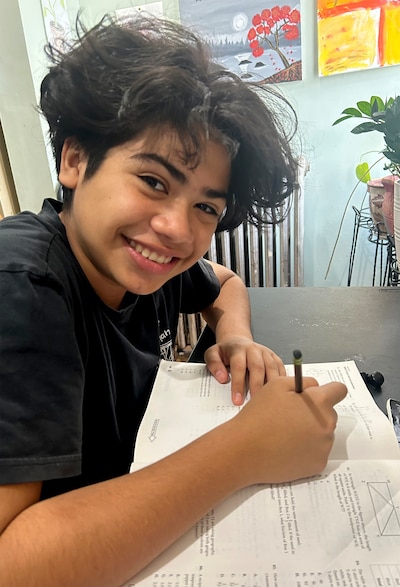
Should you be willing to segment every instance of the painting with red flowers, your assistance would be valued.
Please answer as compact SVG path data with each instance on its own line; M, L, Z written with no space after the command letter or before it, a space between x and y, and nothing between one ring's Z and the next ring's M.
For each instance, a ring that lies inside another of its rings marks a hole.
M183 23L192 26L207 38L218 61L247 81L256 81L266 83L275 83L293 81L302 79L301 55L301 11L299 1L277 3L276 1L232 0L180 0L180 16Z

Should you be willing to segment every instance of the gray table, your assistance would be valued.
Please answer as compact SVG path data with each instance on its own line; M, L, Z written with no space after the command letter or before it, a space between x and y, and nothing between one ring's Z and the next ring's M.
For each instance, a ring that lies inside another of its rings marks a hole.
M354 360L360 370L369 374L377 370L384 375L385 380L380 390L376 391L368 386L380 408L386 413L386 401L390 396L400 400L400 288L389 287L289 288L249 288L252 313L252 326L255 340L268 346L280 355L285 363L291 362L293 349L298 348L302 351L304 363ZM204 350L211 342L210 333L204 332L190 360L202 360Z

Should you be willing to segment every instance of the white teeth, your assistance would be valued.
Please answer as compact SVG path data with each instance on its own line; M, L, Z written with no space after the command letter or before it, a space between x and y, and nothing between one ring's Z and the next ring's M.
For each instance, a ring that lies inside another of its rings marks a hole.
M169 263L172 259L172 257L167 257L162 255L158 255L157 253L149 251L147 248L143 248L140 244L136 244L135 242L130 240L129 242L130 246L143 256L148 259L152 261L156 262L160 264L164 264Z

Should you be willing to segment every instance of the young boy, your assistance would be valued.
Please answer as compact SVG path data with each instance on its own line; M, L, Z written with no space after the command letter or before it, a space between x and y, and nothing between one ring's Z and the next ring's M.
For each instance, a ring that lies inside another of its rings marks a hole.
M142 19L125 27L107 19L83 35L65 56L52 50L53 65L42 83L40 107L47 120L64 201L46 200L40 214L25 212L0 222L1 277L0 492L0 573L2 586L116 586L128 580L221 500L245 485L262 482L281 482L313 475L323 469L332 444L336 418L334 405L345 396L341 383L316 388L316 381L305 379L305 392L296 395L292 378L286 378L282 361L271 350L252 341L246 287L230 270L203 260L214 231L235 227L246 218L258 221L293 191L295 166L285 133L276 116L278 99L264 89L265 96L213 63L205 46L189 31L173 23ZM239 415L171 456L136 473L129 474L136 433L146 406L160 357L171 359L179 312L201 312L216 334L216 343L204 357L211 372L222 383L232 378L232 400L241 405L247 373L252 399Z

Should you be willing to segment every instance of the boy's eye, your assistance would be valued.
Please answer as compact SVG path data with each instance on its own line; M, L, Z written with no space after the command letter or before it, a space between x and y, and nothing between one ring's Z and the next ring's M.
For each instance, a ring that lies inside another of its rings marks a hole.
M207 213L208 214L213 215L218 217L219 216L219 212L213 207L207 204L203 203L200 203L196 205L199 209Z
M163 183L156 178L152 176L140 176L141 181L142 180L152 188L159 191L166 191L164 186Z

